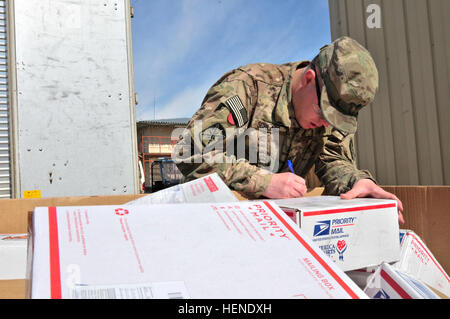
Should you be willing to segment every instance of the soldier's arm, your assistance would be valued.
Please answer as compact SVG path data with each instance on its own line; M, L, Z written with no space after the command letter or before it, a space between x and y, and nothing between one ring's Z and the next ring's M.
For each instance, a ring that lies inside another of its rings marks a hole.
M235 141L238 135L247 129L250 115L249 111L256 102L256 89L252 86L252 82L248 75L239 71L232 71L220 79L208 92L200 109L196 112L181 136L174 150L173 157L178 167L187 181L215 172L219 175L230 188L242 192L250 197L259 197L270 183L272 176L270 171L257 167L241 156L236 156ZM231 147L232 151L227 152Z
M335 195L339 195L344 199L350 199L360 197L368 197L390 199L397 201L398 209L398 219L400 223L404 223L402 202L393 194L387 192L377 185L375 180L368 170L360 170L356 167L354 146L353 145L354 135L345 136L334 130L324 147L323 151L316 163L316 173L325 185L325 189L324 194Z
M325 187L324 194L334 195L338 195L346 192L353 188L354 184L361 179L369 179L376 183L376 181L369 171L365 170L361 170L357 168L355 160L354 143L354 133L346 136L333 129L328 129L331 131L325 141L323 150L316 162L316 174L321 180Z

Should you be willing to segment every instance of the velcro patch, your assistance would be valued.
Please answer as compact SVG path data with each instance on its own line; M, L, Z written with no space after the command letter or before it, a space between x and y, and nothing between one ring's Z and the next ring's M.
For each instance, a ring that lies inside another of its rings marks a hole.
M220 140L223 141L226 137L224 128L218 123L209 127L200 133L200 139L202 142L204 146L206 146L212 143L214 143Z
M239 97L240 96L235 95L227 100L225 102L229 109L237 126L237 127L241 127L247 123L248 121L247 112Z

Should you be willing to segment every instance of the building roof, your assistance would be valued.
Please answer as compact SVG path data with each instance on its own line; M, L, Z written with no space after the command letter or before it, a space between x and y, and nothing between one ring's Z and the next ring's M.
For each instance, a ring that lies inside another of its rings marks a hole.
M153 120L137 121L137 124L140 125L187 125L187 124L190 120L190 118L174 118L170 119L161 119Z

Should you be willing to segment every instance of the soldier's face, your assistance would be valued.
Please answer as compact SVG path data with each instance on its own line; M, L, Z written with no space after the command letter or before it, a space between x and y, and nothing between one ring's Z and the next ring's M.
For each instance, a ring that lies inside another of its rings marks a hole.
M304 69L300 69L296 71L297 75L297 82L294 78L292 89L292 99L296 118L301 127L305 129L312 129L323 126L327 127L329 124L324 118L319 105L318 91L322 88L322 84L320 80L316 84L316 73L308 67Z

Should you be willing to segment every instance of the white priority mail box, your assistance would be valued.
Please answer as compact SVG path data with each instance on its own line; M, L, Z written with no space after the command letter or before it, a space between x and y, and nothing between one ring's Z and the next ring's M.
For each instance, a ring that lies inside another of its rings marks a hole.
M31 298L278 298L367 298L363 291L312 242L272 201L261 202L207 203L176 205L53 207L39 207L34 210L31 234L34 248L31 277Z
M222 202L235 202L239 200L237 198L216 172L189 182L176 185L139 198L128 203L130 205L156 204L179 203Z
M392 266L409 274L449 297L450 297L450 278L443 268L439 263L425 244L416 233L410 230L400 230L401 238L401 243L400 260Z
M377 266L383 262L394 262L399 260L400 249L397 204L394 200L366 198L360 198L345 200L337 196L315 196L299 198L277 200L273 201L284 210L291 214L291 218L299 225L303 232L311 238L313 242L323 250L342 270L347 271L373 266ZM292 210L297 211L292 217Z
M382 263L375 273L373 274L364 290L370 298L375 299L439 299L441 298L437 295L428 287L424 283L408 274L394 268L386 263Z

